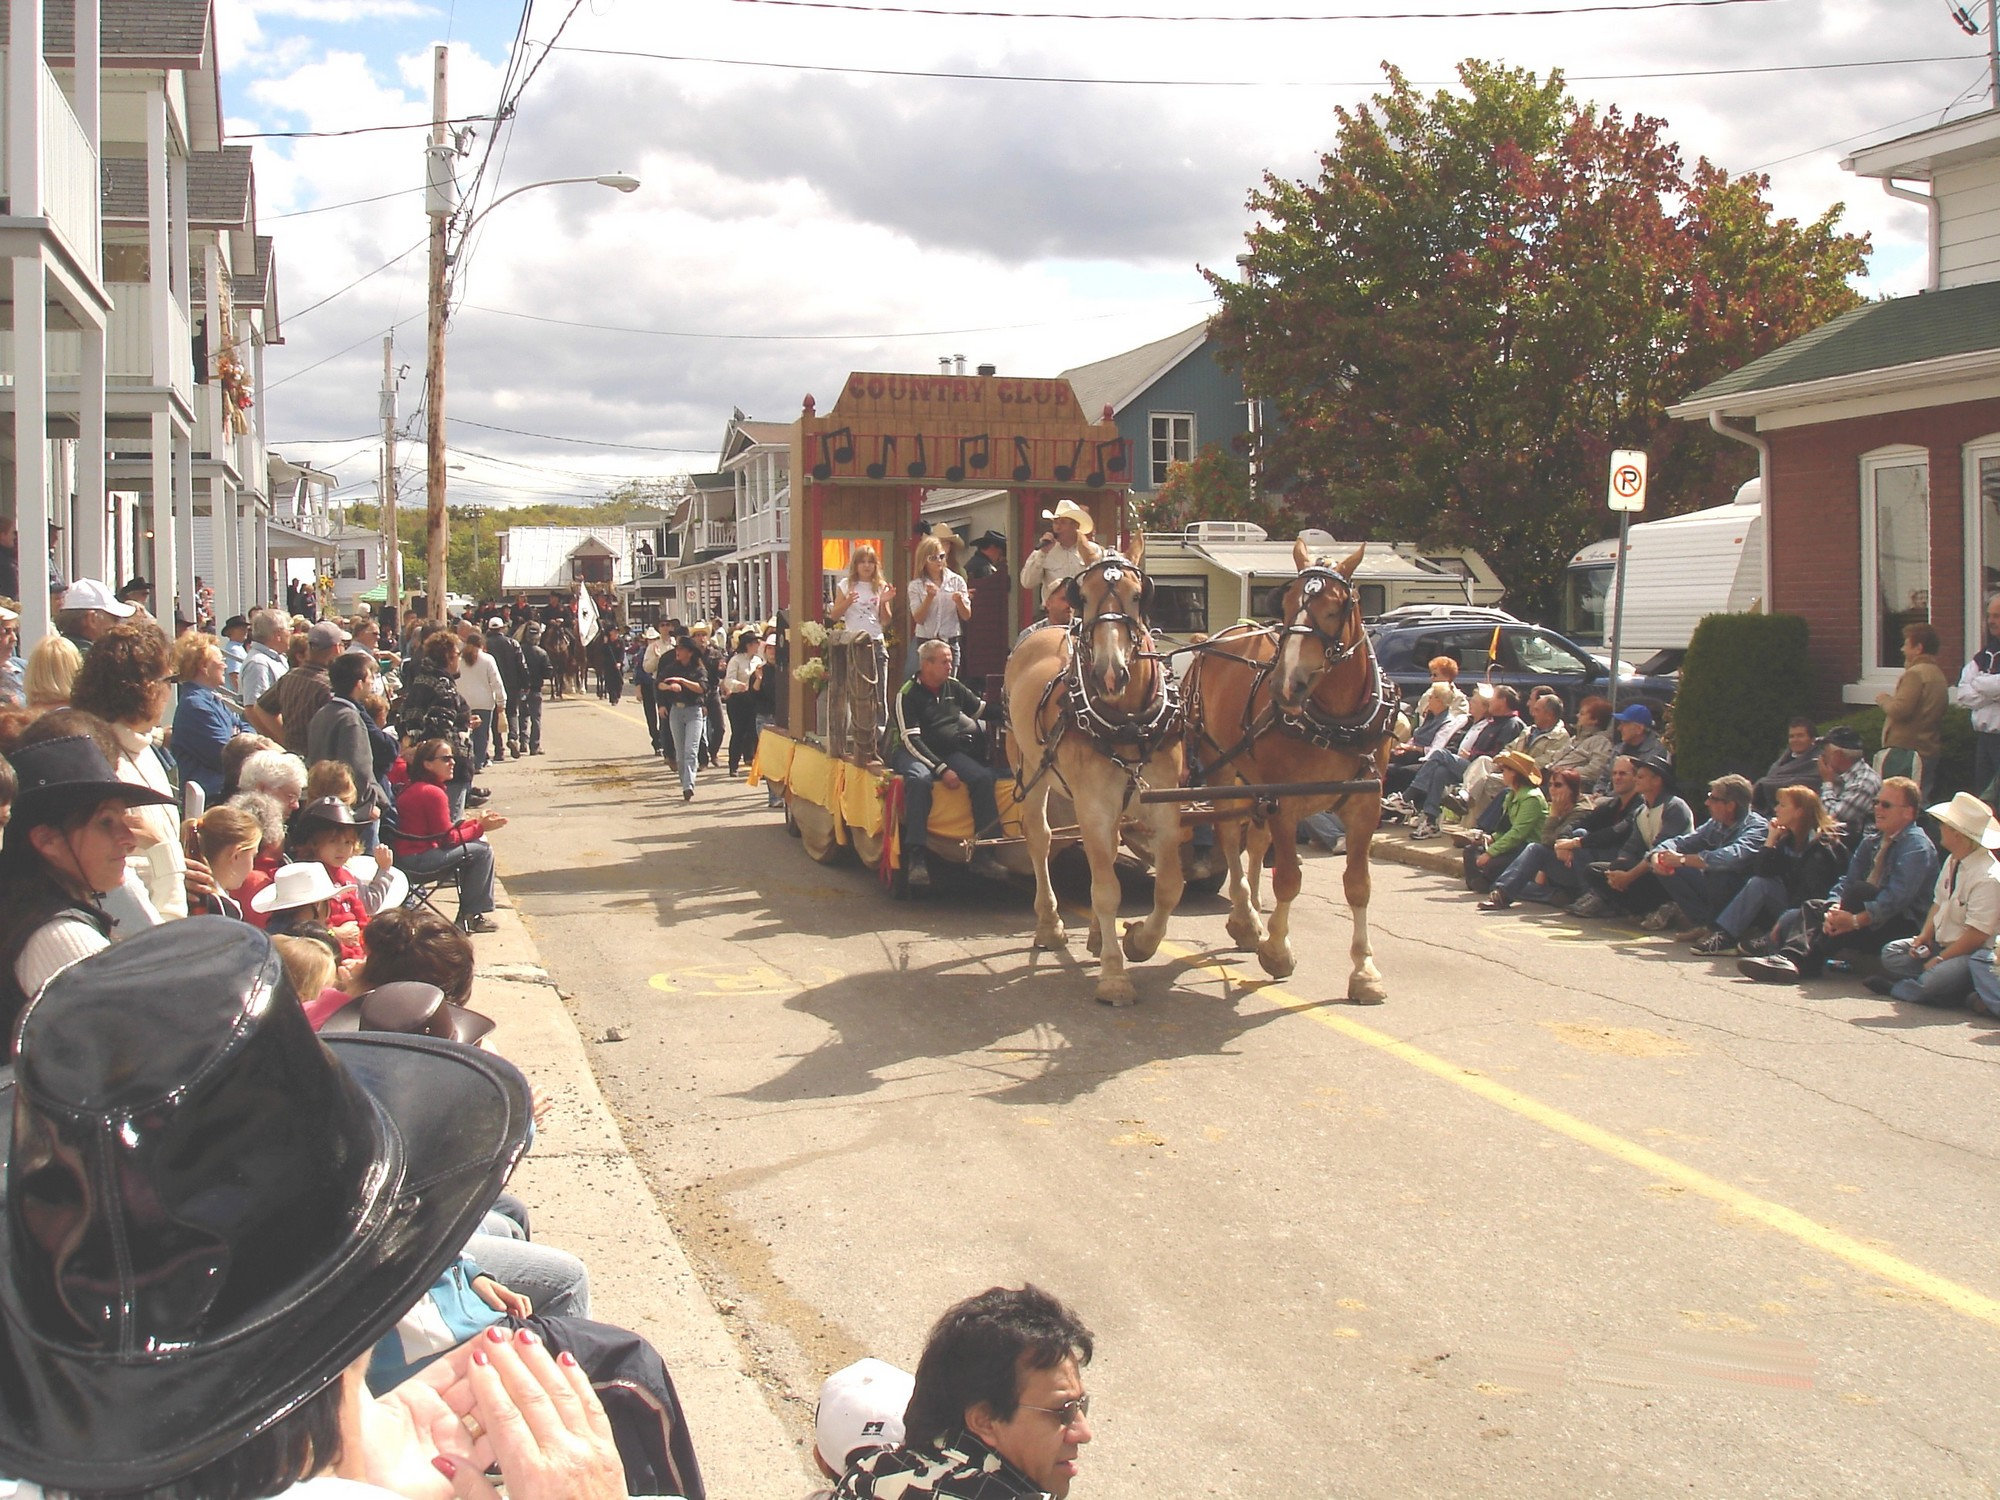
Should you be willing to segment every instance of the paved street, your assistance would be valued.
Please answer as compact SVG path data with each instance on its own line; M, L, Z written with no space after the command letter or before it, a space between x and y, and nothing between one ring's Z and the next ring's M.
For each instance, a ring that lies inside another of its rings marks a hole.
M1273 986L1223 939L1223 903L1191 897L1127 1012L1093 1003L1087 958L1030 954L1028 893L965 887L922 905L892 904L863 870L814 866L752 791L710 773L690 807L646 748L637 706L550 704L544 758L495 770L499 860L653 1192L788 1419L802 1431L820 1376L865 1351L910 1366L937 1311L987 1284L1032 1279L1070 1300L1100 1337L1079 1497L1398 1495L1990 1496L2000 1485L1991 1393L2000 1383L2000 1232L1991 1119L1999 1032L1826 985L1806 993L1753 987L1671 941L1550 916L1486 916L1440 875L1378 865L1374 924L1389 1004L1345 1005L1347 926L1332 865L1313 855L1297 925L1299 973Z

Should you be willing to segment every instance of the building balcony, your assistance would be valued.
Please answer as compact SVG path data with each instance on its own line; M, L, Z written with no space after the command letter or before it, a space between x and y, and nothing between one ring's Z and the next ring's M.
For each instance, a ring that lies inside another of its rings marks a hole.
M96 276L100 263L100 182L98 157L53 73L44 62L41 68L42 201L37 205L18 201L6 176L6 121L9 114L0 98L0 194L6 195L11 216L48 218L83 266ZM4 80L8 48L0 48L0 80Z
M739 517L736 527L738 549L746 552L775 546L784 547L790 545L789 508L765 510Z
M151 283L107 283L113 304L106 328L106 388L169 388L193 403L193 359L188 317L175 299ZM82 334L54 331L48 335L48 383L52 389L74 388L79 384L82 364ZM156 372L153 347L152 308L156 294L165 298L168 331L163 370ZM4 383L12 385L13 357L11 333L0 334L0 365L4 365Z
M726 552L735 549L737 528L733 521L700 520L689 523L682 556L692 558L704 553Z

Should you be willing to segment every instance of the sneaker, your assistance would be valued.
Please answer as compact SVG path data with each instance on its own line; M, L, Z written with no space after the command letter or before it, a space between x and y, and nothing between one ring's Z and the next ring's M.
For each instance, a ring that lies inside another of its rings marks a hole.
M1478 909L1484 911L1504 910L1513 904L1513 897L1504 891L1495 889L1478 903Z
M1763 983L1797 983L1802 976L1798 965L1791 959L1780 954L1761 957L1739 958L1738 969L1743 976Z
M906 887L912 896L926 894L932 889L932 879L926 857L922 852L914 852L906 855L905 868Z
M1664 932L1673 930L1681 923L1678 909L1671 901L1662 904L1643 918L1640 923L1641 929L1648 932Z
M1697 955L1714 957L1736 956L1741 950L1737 941L1725 931L1719 929L1698 940L1693 946L1691 951Z
M1612 907L1606 900L1594 892L1586 892L1567 908L1568 914L1584 918L1599 918L1612 914Z
M466 805L474 808L482 806L490 801L491 795L488 790L475 787L469 791L466 797Z
M1412 841L1425 840L1437 837L1441 831L1437 823L1428 817L1419 816L1411 826L1407 836Z
M1766 936L1746 936L1738 941L1738 950L1744 957L1762 957L1769 953L1771 944Z
M683 798L684 804L693 800L695 794L693 787L683 787Z
M458 924L462 930L468 934L485 934L497 931L497 925L490 916L479 915L470 917L460 917Z
M1455 785L1445 790L1442 800L1444 806L1455 812L1462 814L1469 809L1469 801L1463 785Z

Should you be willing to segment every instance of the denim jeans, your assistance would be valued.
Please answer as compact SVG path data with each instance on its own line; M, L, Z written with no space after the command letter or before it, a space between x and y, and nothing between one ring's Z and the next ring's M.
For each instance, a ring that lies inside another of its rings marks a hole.
M543 696L539 690L527 690L522 693L518 734L522 748L530 752L539 752L541 748L541 735Z
M706 729L705 710L701 704L675 701L669 711L669 726L677 756L679 777L685 793L693 790Z
M779 783L766 778L765 783L767 794L767 806L771 808L779 808L783 801ZM753 747L761 738L762 732L774 722L774 715L758 713L755 717L756 738L753 742Z
M1700 926L1711 926L1737 893L1744 877L1736 872L1700 870L1681 867L1659 878L1668 895L1690 920Z
M467 1243L466 1253L481 1270L506 1287L529 1297L536 1315L588 1317L590 1304L587 1268L580 1259L562 1250L518 1238L479 1233Z
M395 863L407 876L427 878L448 872L454 875L458 894L458 916L462 919L486 915L494 909L494 863L492 849L482 838L464 844L399 856Z
M1494 883L1494 889L1512 898L1564 906L1580 895L1583 888L1581 877L1576 866L1563 864L1551 845L1537 841L1521 851ZM1547 875L1547 884L1537 884L1535 878L1538 874Z
M490 758L492 725L490 711L481 711L478 722L470 731L472 755L472 769L474 773L485 770Z
M1458 755L1440 754L1426 759L1415 775L1406 794L1407 800L1420 804L1423 815L1434 820L1441 809L1445 792L1463 776L1469 762Z
M1993 1017L2000 1017L2000 970L1996 970L1994 956L1991 950L1985 950L1972 956L1969 966L1972 986L1972 1002L1974 1007Z
M448 798L450 818L454 824L463 819L467 795L472 785L475 768L472 753L462 751L455 762L452 777L445 787Z
M900 746L894 754L894 768L904 779L903 847L907 853L925 850L936 772ZM999 820L994 772L965 752L957 752L943 758L944 767L956 773L966 787L972 801L976 836L993 836Z
M1784 883L1774 876L1752 876L1721 911L1713 923L1716 928L1739 941L1748 936L1764 936L1786 907L1787 895Z
M1883 972L1897 981L1891 997L1900 1001L1943 1007L1956 1007L1974 997L1973 964L1982 955L1967 955L1939 962L1927 969L1912 949L1913 937L1887 943L1879 953ZM1992 961L1990 950L1986 950L1982 959L1990 969Z

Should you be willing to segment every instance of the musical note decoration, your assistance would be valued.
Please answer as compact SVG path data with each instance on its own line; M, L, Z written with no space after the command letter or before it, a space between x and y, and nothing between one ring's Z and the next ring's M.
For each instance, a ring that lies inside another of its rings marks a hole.
M897 449L897 437L885 434L880 440L880 448L877 460L866 465L865 470L867 477L878 480L885 477L893 460Z
M928 475L928 469L925 434L919 431L915 437L915 456L906 468L907 477L920 480Z
M854 455L853 434L850 428L843 427L823 434L818 438L820 457L811 468L814 479L825 480L831 477L835 464L844 464L852 461Z
M1106 483L1107 473L1123 474L1126 467L1125 445L1121 438L1095 443L1095 468L1086 477L1085 483L1092 488L1101 487Z
M968 470L981 471L987 467L990 461L989 435L983 433L973 437L962 437L958 439L958 460L946 468L945 475L948 482L957 483L965 478Z
M1016 435L1012 440L1015 452L1016 462L1012 475L1015 482L1020 483L1028 481L1032 477L1033 471L1028 438Z
M1072 451L1067 461L1056 465L1053 472L1057 483L1068 483L1074 480L1082 451L1085 445L1085 439L1076 439Z

